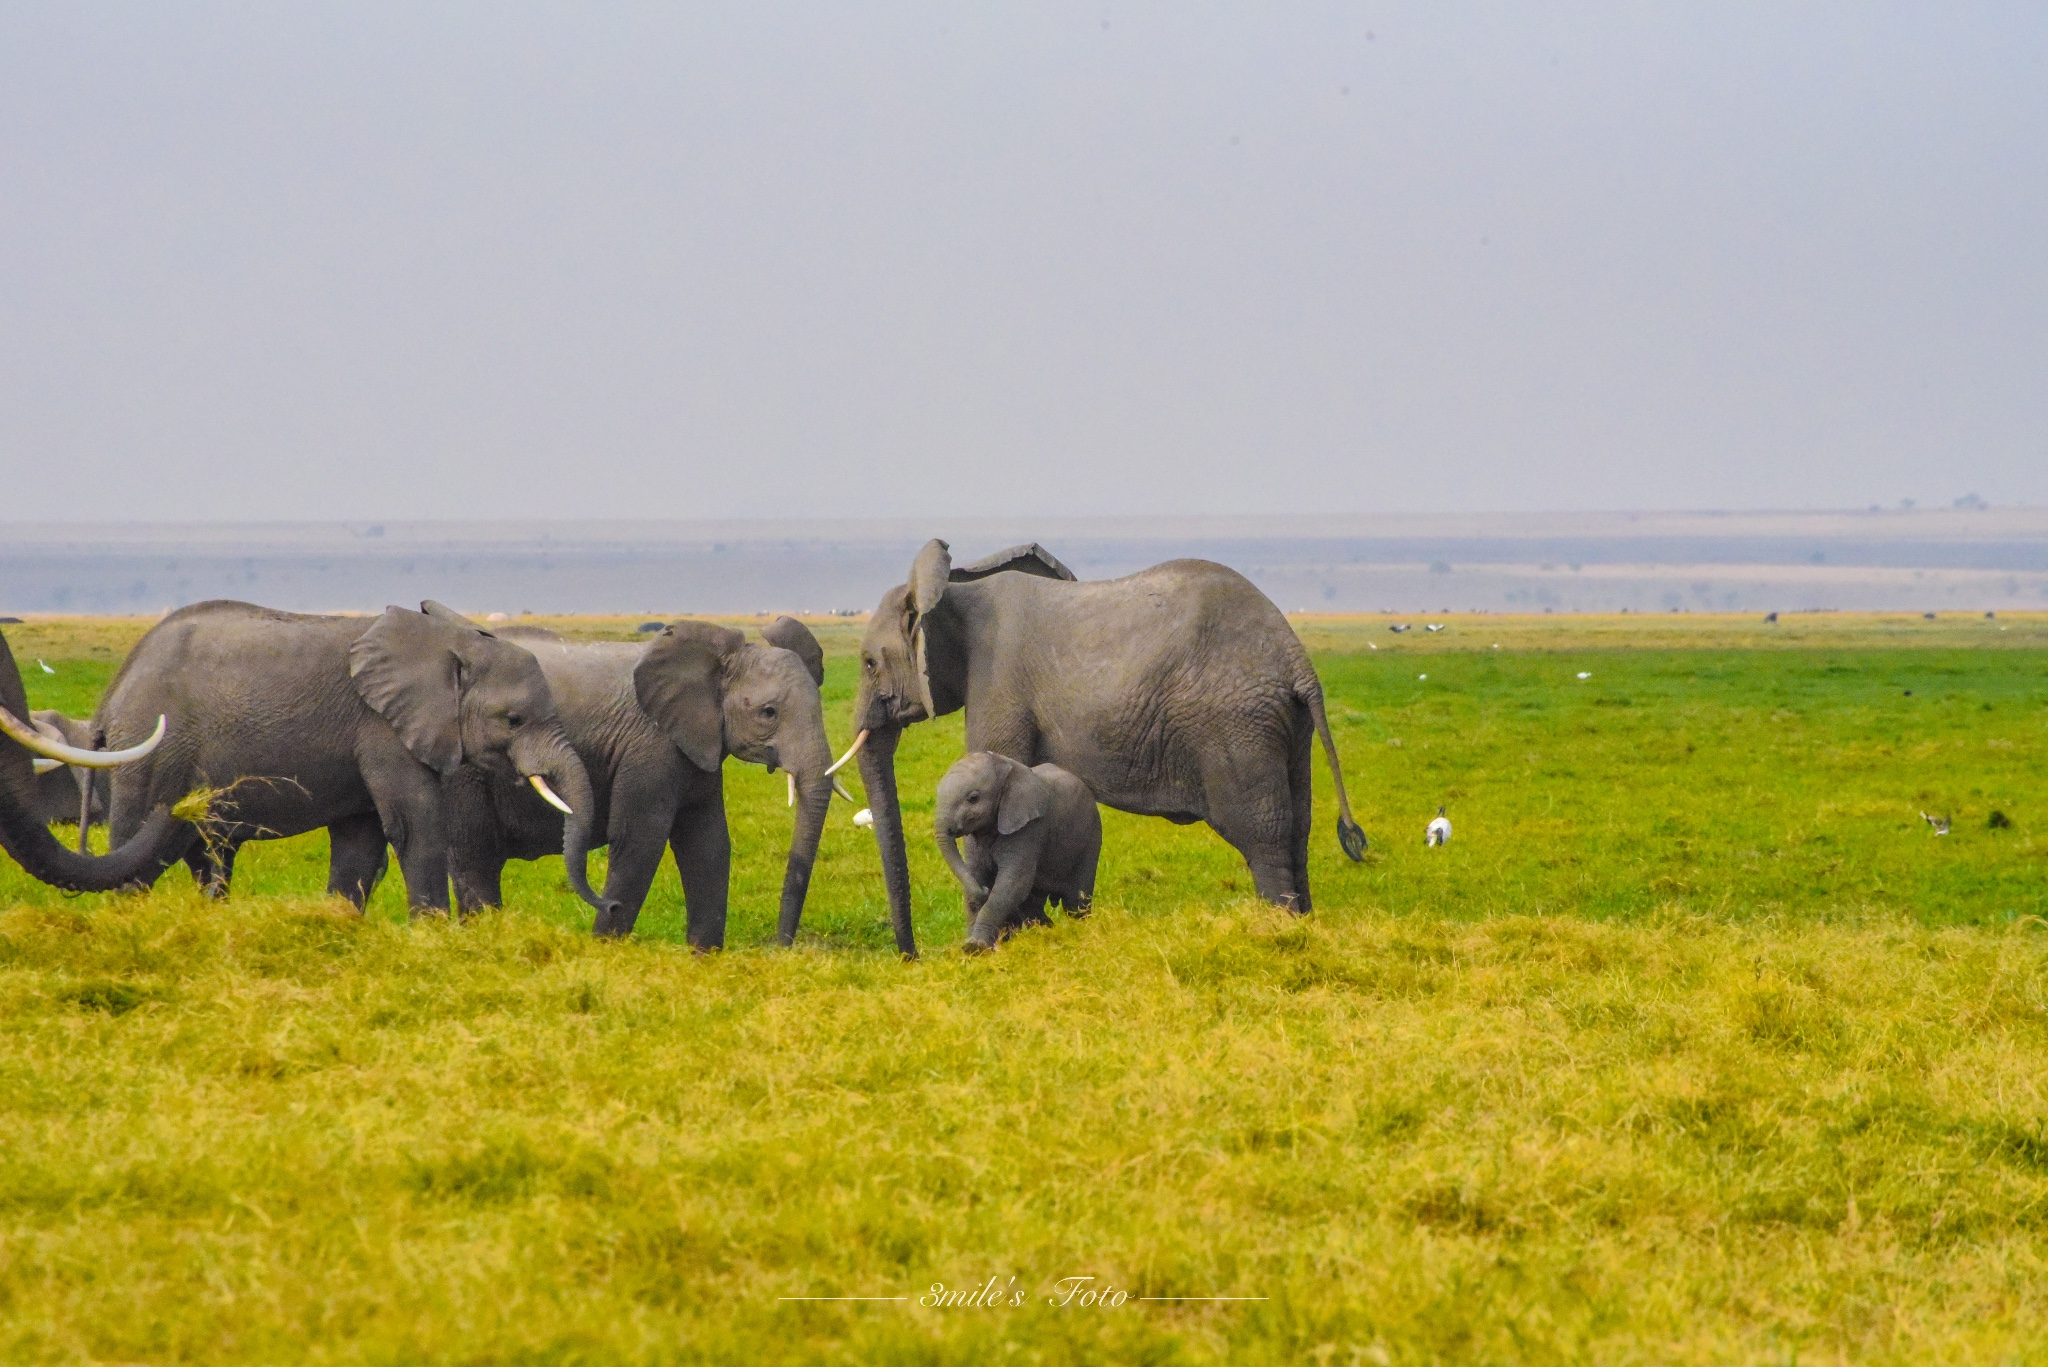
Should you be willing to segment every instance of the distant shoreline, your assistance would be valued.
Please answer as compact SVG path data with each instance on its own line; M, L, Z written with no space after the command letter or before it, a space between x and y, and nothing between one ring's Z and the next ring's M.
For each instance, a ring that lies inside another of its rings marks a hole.
M925 538L944 536L962 559L1030 539L1043 543L1085 579L1112 578L1173 557L1211 558L1241 570L1288 612L1974 610L2048 606L2048 508L1926 511L1613 513L1165 518L915 518L796 521L137 523L0 523L0 614L148 615L201 598L234 597L298 611L368 610L429 596L514 613L863 612L902 575Z

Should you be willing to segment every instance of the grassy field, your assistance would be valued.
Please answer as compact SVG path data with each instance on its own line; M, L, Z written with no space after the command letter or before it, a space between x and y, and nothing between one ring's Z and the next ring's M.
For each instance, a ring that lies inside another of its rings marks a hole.
M788 825L780 777L728 765L737 850L732 951L706 960L683 952L679 887L665 870L631 944L594 945L556 859L508 873L509 910L464 924L407 924L390 885L362 919L325 899L321 837L249 847L227 903L204 904L177 870L150 897L66 897L0 870L0 1359L26 1361L885 1362L2032 1361L2048 1351L2048 617L1486 618L1304 618L1372 855L1343 862L1320 768L1314 917L1299 920L1253 905L1242 864L1209 832L1108 813L1099 910L967 961L958 896L928 840L911 845L923 963L894 961L872 841L835 808L797 951L768 949ZM145 622L40 621L6 628L36 704L85 711ZM910 731L900 757L912 830L960 740L957 718ZM859 624L828 623L828 725L843 745ZM1448 849L1424 850L1421 828L1441 802L1457 825ZM631 619L555 623L578 634L630 636ZM933 1286L973 1294L996 1305L931 1305Z

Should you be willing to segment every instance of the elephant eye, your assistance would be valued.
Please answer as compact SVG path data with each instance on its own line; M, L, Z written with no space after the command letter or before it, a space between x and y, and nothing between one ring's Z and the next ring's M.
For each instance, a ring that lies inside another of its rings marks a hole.
M866 656L863 661L863 667L866 672L870 673L874 673L878 667L875 657L871 656Z
M777 709L772 705L764 705L761 710L761 713L764 718L771 721L775 720L777 716Z
M522 714L514 712L507 715L507 721L509 725L514 728L522 726L524 721Z

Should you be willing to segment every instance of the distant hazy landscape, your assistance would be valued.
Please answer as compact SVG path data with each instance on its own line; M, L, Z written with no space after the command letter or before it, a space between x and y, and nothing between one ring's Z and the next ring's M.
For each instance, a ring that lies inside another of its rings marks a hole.
M433 596L477 613L864 611L903 574L918 546L932 535L949 539L962 560L1027 539L1044 543L1084 578L1113 578L1175 556L1210 558L1239 568L1288 611L1644 611L1991 610L2048 603L2048 509L1959 509L1800 513L1692 513L903 520L126 524L0 523L0 614L138 614L209 598L234 597L299 611L362 610Z

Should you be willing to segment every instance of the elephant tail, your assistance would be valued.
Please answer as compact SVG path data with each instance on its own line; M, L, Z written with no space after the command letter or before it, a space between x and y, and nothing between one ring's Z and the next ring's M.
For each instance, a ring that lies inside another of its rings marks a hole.
M1332 774L1339 807L1337 830L1340 845L1346 856L1354 862L1361 862L1368 845L1367 837L1355 820L1350 807L1338 753L1328 724L1322 688L1311 668L1295 685L1295 695L1309 710Z

